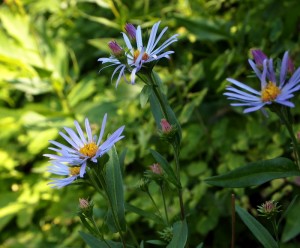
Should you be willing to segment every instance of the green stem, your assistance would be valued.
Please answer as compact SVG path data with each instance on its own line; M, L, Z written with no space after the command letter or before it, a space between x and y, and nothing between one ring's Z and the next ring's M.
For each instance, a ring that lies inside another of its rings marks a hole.
M141 77L140 77L147 85L151 85L154 92L158 100L161 107L163 113L165 117L170 122L167 110L165 106L165 103L163 99L162 93L160 92L159 85L158 85L153 77L153 73L152 72L148 74L145 74L148 81L149 82L145 81L145 79Z
M163 201L165 214L166 218L166 221L169 227L169 223L168 212L167 210L165 197L163 189L163 185L161 183L160 188L161 192Z
M152 196L149 191L148 189L146 192L154 206L161 219L163 220L162 215L159 209Z
M286 127L291 138L293 144L293 148L295 157L296 163L298 165L299 171L300 169L300 154L298 146L298 142L295 136L295 135L292 124L289 120L287 111L286 107L280 107L280 109L276 108L276 112L279 116L283 122Z
M280 246L280 245L278 233L278 226L275 219L272 219L271 221L273 228L275 236L276 241L278 245L279 248Z
M182 190L180 176L180 167L178 155L178 150L176 146L176 144L172 144L173 150L174 150L174 154L176 169L176 176L180 186L180 188L178 188L178 194L180 206L181 216L181 220L184 220L185 216L184 204L183 203Z

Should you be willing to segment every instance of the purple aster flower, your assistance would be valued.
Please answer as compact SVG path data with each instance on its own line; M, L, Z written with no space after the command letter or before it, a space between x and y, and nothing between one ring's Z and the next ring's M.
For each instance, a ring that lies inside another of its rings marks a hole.
M162 45L158 46L158 43L169 27L165 27L158 35L158 29L160 22L154 24L151 30L147 46L144 45L142 38L142 33L141 28L139 25L136 30L132 24L126 24L126 30L128 34L122 33L128 52L124 53L125 58L120 59L116 56L112 55L111 57L107 58L99 58L98 61L102 62L102 64L108 63L108 65L102 69L112 66L116 67L112 75L111 79L113 79L116 73L119 73L116 83L116 88L122 76L124 77L125 81L127 81L125 74L125 70L127 70L131 73L130 80L131 84L135 83L136 74L140 71L143 66L147 63L160 60L162 58L169 58L170 53L171 55L175 51L163 51L171 44L177 41L177 33L165 41ZM135 39L135 46L130 43Z
M49 147L49 149L54 151L60 153L60 155L48 154L43 155L49 157L53 163L53 161L60 163L67 163L73 165L80 166L80 171L79 176L83 177L85 173L87 161L97 162L97 158L102 156L110 150L113 145L125 136L121 136L124 129L124 126L123 126L116 130L113 134L108 137L108 139L101 144L105 128L107 117L106 113L103 119L102 125L98 139L95 135L93 138L89 121L86 117L85 122L85 127L87 136L87 140L80 126L77 121L74 122L77 132L67 127L64 128L68 135L61 132L58 133L69 143L70 147L67 146L56 141L51 141L49 142L56 147Z
M55 187L60 188L66 186L70 184L80 176L80 166L69 166L65 164L56 161L52 161L52 165L48 167L48 171L53 174L65 176L68 176L65 178L51 178L52 182L51 182L47 184L54 185L50 187Z
M227 86L225 94L229 100L238 101L235 103L231 103L232 106L241 106L246 107L243 113L249 113L261 109L265 106L274 103L280 104L289 107L294 107L294 104L290 100L294 95L292 94L300 89L299 81L300 83L300 68L298 68L292 76L287 80L288 63L289 57L286 51L281 62L279 78L277 77L275 73L272 59L264 59L263 64L263 69L264 70L260 71L252 60L249 60L249 63L259 79L261 83L261 91L258 91L232 78L228 78L227 81L231 82L234 86Z

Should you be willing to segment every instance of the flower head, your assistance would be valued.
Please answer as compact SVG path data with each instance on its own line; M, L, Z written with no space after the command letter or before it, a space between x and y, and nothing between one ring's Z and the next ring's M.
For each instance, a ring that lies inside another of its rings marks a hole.
M273 64L273 59L263 59L263 70L261 71L252 60L249 59L249 63L256 75L259 79L261 83L261 90L259 91L256 90L243 83L231 78L228 78L227 81L231 82L234 86L228 86L224 95L230 100L238 101L235 103L231 103L232 106L242 106L246 107L243 113L249 113L261 109L266 106L274 103L283 105L289 107L294 107L294 104L290 100L294 95L292 94L300 89L300 68L297 69L291 77L287 80L288 64L289 57L287 52L285 52L281 63L279 76L276 75Z
M80 168L79 172L73 180L75 180L78 176L83 177L85 173L86 169L87 161L90 161L96 163L98 158L108 152L115 143L123 138L121 135L125 127L123 126L116 130L113 134L108 137L108 139L101 144L105 128L107 117L106 113L103 119L102 125L98 139L97 140L97 136L92 136L92 132L89 121L86 117L85 122L85 127L87 138L85 136L80 126L76 120L74 123L76 128L77 134L73 129L66 127L64 128L67 133L59 132L60 135L69 143L70 147L60 143L56 141L51 141L49 142L56 147L50 147L49 149L54 151L60 153L60 155L48 154L43 155L49 157L52 163L56 164L60 169L64 168L64 175L68 175L66 167L63 163L67 163L71 165L75 165Z
M52 182L48 183L54 187L60 188L70 184L80 176L80 166L73 166L69 165L56 161L52 161L52 165L48 167L48 171L53 174L65 176L68 176L65 178L51 178Z
M129 71L131 75L130 80L131 84L135 83L136 74L148 63L155 62L163 58L169 58L170 53L171 55L175 51L163 51L171 44L177 41L177 33L170 38L165 41L158 47L158 43L168 28L166 26L158 35L158 29L160 22L156 22L152 27L147 45L143 42L142 35L141 27L139 25L136 29L132 24L126 24L125 29L127 33L122 33L123 37L126 47L123 51L123 55L127 58L125 59L120 59L113 53L112 57L106 58L99 58L98 60L103 64L108 63L108 65L102 69L112 66L116 66L111 78L112 80L117 72L119 74L116 83L116 88L122 76L127 81L125 74L125 71ZM148 68L152 70L153 65Z

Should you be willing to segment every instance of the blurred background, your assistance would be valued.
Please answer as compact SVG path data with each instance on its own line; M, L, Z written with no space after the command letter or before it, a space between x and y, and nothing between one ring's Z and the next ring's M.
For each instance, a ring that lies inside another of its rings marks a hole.
M232 192L236 194L237 201L256 216L256 206L270 199L278 200L284 209L300 189L295 179L278 179L260 186L246 189L224 189L207 185L203 180L210 176L224 173L250 162L282 156L291 157L290 143L287 134L273 113L268 119L259 112L246 115L238 108L231 108L223 94L227 77L232 77L259 89L259 80L252 75L248 61L251 47L262 49L269 57L282 58L284 51L289 50L296 67L300 65L300 48L299 44L300 24L300 8L298 0L172 0L145 0L139 1L125 0L4 0L0 6L0 233L0 247L86 247L77 231L84 231L76 214L78 207L78 198L94 199L99 226L107 208L100 196L93 196L93 189L71 186L59 190L48 187L51 176L46 170L49 163L43 154L48 152L49 140L61 140L58 134L64 126L73 127L75 119L83 124L84 117L88 117L94 128L99 129L104 113L108 113L107 132L112 132L121 125L126 125L125 134L126 138L117 144L118 153L127 150L125 161L125 195L126 201L145 210L152 210L152 206L138 186L145 170L155 162L148 149L155 149L172 159L171 152L159 138L148 104L141 108L139 97L143 84L140 80L133 86L121 81L117 89L110 79L113 69L106 69L100 72L101 66L97 59L101 57L109 57L110 51L106 43L113 39L122 44L121 33L126 23L141 25L145 33L156 22L161 20L160 30L166 26L170 27L163 38L165 39L178 32L179 40L168 48L175 51L170 60L161 60L155 69L162 79L167 95L182 125L183 140L180 158L181 162L184 200L188 214L190 248L204 241L204 247L230 247L230 200ZM153 222L132 213L127 213L126 218L131 229L139 240L159 239L160 227ZM285 247L297 247L297 236L300 231L300 221L296 221L300 214L299 201L284 222L282 240ZM237 247L260 247L257 242L241 221L237 220ZM175 194L169 189L169 213L173 220L178 219L179 208ZM292 109L295 116L295 131L300 131L300 107ZM159 204L161 200L158 189L151 184L151 192ZM293 99L298 107L300 103L298 96Z

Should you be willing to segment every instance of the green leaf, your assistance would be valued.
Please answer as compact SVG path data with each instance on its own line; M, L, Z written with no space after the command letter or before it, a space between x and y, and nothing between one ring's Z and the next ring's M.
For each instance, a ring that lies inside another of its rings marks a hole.
M299 198L296 202L296 204L293 200L290 205L283 215L285 215L288 210L286 221L286 223L283 230L282 236L281 238L282 242L286 242L297 236L300 232L300 224L299 220L300 210L299 206L300 202Z
M124 231L126 230L125 212L124 201L123 182L121 170L118 155L114 146L108 153L110 158L106 166L106 185L107 195L111 203L109 210L109 214L112 214L113 219L115 225L118 225L121 230Z
M89 247L93 248L97 248L101 247L106 248L122 248L123 246L120 242L108 241L98 239L95 237L89 234L79 231L79 233L83 240L87 243Z
M125 203L125 207L126 211L129 211L135 213L140 216L147 217L145 218L153 220L156 223L162 225L164 225L164 223L161 219L161 218L154 214L150 212L145 211L137 207L127 203Z
M226 40L230 38L229 33L230 32L226 32L225 24L221 23L221 20L217 21L216 20L212 21L205 18L188 18L185 16L176 15L175 18L177 20L178 24L184 26L188 31L196 36L198 40L206 40L211 41Z
M265 248L278 248L278 246L276 242L272 236L265 227L260 224L256 219L245 210L239 206L237 204L236 206L236 211L244 223L250 230L252 233Z
M196 248L203 248L204 243L203 242L199 244Z
M212 177L205 179L206 183L216 186L227 187L232 188L247 187L251 186L260 185L264 183L274 179L287 177L294 176L300 176L300 172L296 165L290 160L286 158L282 157L278 158L267 160L250 163L245 166L237 168L237 169L229 172L222 175Z
M148 85L145 85L142 90L140 94L140 103L142 108L144 108L144 107L148 101L150 96L151 95L153 91L152 92L152 87Z
M176 186L176 187L181 188L181 186L176 177L173 170L169 164L164 157L157 152L151 149L150 150L150 151L157 162L160 164L167 175L170 182Z
M187 240L188 233L188 229L187 224L185 218L183 221L179 221L174 223L173 228L173 237L171 241L168 245L167 248L184 248Z
M79 102L84 100L91 96L94 93L95 89L95 81L91 79L83 79L83 80L75 85L70 92L67 97L70 105L73 107L75 107Z

